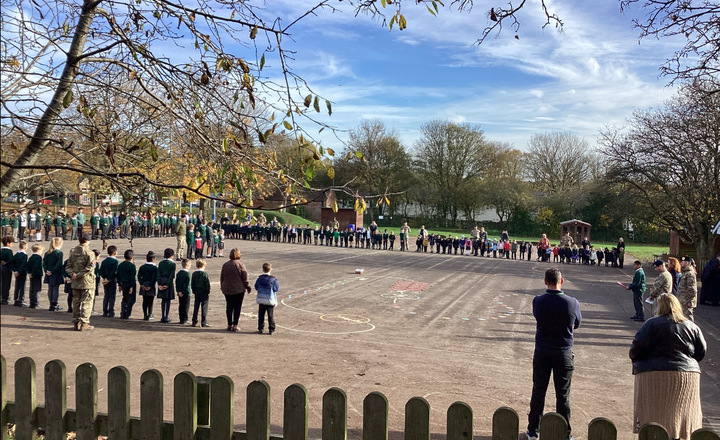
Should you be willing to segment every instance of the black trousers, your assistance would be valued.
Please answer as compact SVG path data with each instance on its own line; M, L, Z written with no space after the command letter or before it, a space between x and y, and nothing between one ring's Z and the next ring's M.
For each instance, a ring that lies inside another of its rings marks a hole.
M633 292L633 302L635 310L635 316L639 318L644 319L644 311L643 298L642 300L643 295L642 294L638 294Z
M259 304L258 323L258 330L262 331L264 327L265 315L267 311L268 321L268 327L270 332L275 332L274 310L274 306Z
M201 308L201 324L207 324L207 319L208 303L209 297L206 295L200 296L196 295L195 297L193 317L192 320L193 324L196 324L198 321L198 313Z
M104 291L103 304L103 316L114 317L114 308L116 299L117 287L117 281L112 280L107 284L103 286Z
M15 278L14 295L14 302L24 302L25 298L25 286L27 277L27 273L18 272L18 276Z
M541 416L543 415L546 394L551 374L552 373L556 397L556 412L563 416L568 422L568 429L570 433L570 393L571 381L574 368L574 355L571 350L561 353L548 353L536 350L533 357L533 384L528 421L528 433L537 435Z
M240 316L242 304L245 295L244 294L228 295L225 296L226 304L226 314L228 326L233 325L238 325L238 323Z
M30 277L29 288L30 304L31 306L39 304L39 295L42 289L42 277Z
M184 323L188 321L189 317L190 297L188 293L183 293L183 297L178 295L178 310L180 323Z
M13 276L13 273L9 262L6 264L1 266L0 273L1 282L0 283L0 289L3 301L8 301L9 299L10 288Z
M133 307L136 301L137 291L136 293L137 287L134 283L130 285L121 286L121 291L122 295L121 304L121 319L129 319L131 315Z

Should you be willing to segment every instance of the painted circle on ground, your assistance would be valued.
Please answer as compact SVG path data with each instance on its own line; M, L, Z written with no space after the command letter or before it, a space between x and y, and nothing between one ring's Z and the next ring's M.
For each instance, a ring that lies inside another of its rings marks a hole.
M360 324L366 324L370 322L370 318L359 315L332 314L327 314L325 315L321 315L320 319L324 321L337 323Z

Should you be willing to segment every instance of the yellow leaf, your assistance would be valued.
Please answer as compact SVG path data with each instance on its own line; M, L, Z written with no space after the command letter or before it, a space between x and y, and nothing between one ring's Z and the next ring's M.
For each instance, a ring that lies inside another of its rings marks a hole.
M332 205L333 212L337 213L338 211L338 206L336 201L334 202L333 203L333 207Z
M390 203L389 198L387 197L385 197L385 201L386 205L388 205L389 207Z

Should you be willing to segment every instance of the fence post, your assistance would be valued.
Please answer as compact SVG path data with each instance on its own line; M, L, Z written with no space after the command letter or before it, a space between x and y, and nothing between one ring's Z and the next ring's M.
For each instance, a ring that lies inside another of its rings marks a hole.
M78 366L76 370L76 436L77 440L95 440L99 437L96 429L97 407L97 390L98 376L97 369L92 363L85 363Z
M454 402L449 408L447 414L447 440L471 440L473 437L473 412L469 405L463 402Z
M140 426L141 432L140 436L141 440L153 440L162 438L163 428L163 376L158 370L152 369L144 372L141 376L141 397L140 408L141 419Z
M174 383L174 440L193 440L197 429L197 382L195 376L189 372L181 372L175 376Z
M130 373L124 366L117 366L109 370L108 375L108 440L129 440L130 436Z
M669 436L667 432L663 426L657 423L648 423L642 426L639 431L639 440L669 440Z
M234 382L228 377L223 375L213 379L210 388L211 393L210 400L210 440L231 440L234 429Z
M211 385L213 378L205 377L196 377L197 385L197 425L210 425L211 407Z
M691 440L720 440L720 436L709 428L701 428L691 433Z
M518 440L519 436L519 417L517 413L514 409L507 407L501 407L494 412L492 422L492 440Z
M45 386L45 425L44 427L46 440L65 440L67 437L67 432L65 420L67 409L66 372L66 366L61 360L52 360L47 363L44 368Z
M283 436L283 440L308 440L308 394L307 389L302 385L298 384L294 384L285 389L284 396Z
M347 436L347 398L346 394L342 389L333 387L324 393L322 403L322 440L346 440Z
M270 435L270 386L264 380L256 380L249 384L246 391L247 398L246 407L246 440L268 440Z
M0 355L0 387L1 385L0 393L1 397L0 420L0 433L3 439L7 438L7 425L7 395L6 388L7 390L6 365L6 359Z
M423 397L413 397L406 403L405 410L405 440L430 440L430 405Z
M553 412L544 414L540 421L540 437L544 440L567 440L569 436L569 431L568 424L564 417L555 412Z
M35 420L36 400L36 378L35 363L30 357L24 357L17 360L15 364L15 414L16 438L21 439L36 439L36 429L34 425Z
M616 440L617 436L617 429L611 420L599 416L591 421L588 427L588 440Z
M372 392L365 397L363 404L363 440L388 440L388 400L381 392Z

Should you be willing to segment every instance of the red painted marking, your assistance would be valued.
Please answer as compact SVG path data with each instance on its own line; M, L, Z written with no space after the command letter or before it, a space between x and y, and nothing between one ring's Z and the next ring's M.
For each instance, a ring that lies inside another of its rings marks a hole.
M409 281L398 281L390 287L390 290L397 291L405 291L420 292L424 290L428 285L428 283L417 282Z

